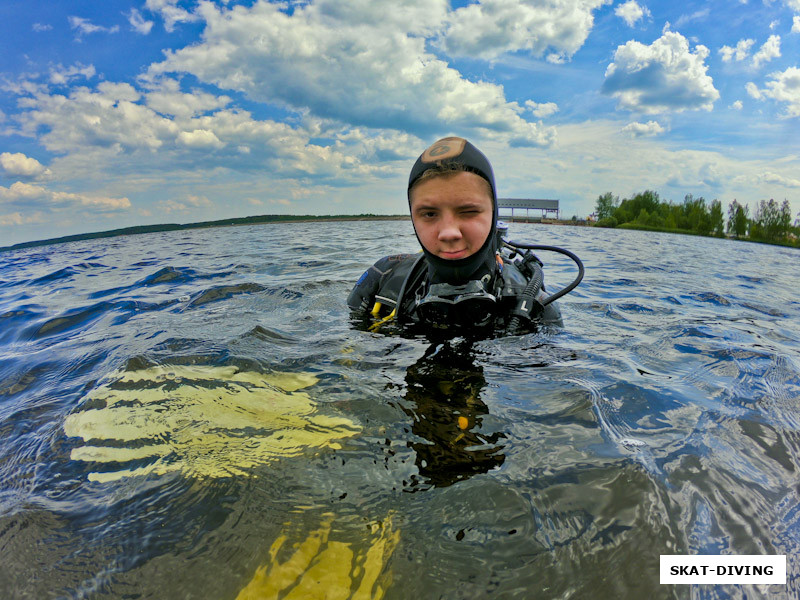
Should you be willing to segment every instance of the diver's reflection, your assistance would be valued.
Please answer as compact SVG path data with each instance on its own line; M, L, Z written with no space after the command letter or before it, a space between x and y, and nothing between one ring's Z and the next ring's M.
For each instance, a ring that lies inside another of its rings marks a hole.
M416 452L416 464L425 486L445 487L500 466L505 460L502 449L503 432L483 432L483 415L488 415L489 409L479 396L486 385L482 367L475 364L473 351L469 343L449 341L429 347L425 354L407 370L405 402L401 406L404 412L413 419L412 432L425 440L408 443Z

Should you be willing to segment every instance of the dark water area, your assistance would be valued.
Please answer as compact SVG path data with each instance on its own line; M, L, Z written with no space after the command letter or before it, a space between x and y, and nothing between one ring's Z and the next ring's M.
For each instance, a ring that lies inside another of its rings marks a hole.
M587 276L577 289L559 301L565 327L471 343L458 339L445 343L361 331L351 325L344 298L364 269L382 255L419 249L407 221L281 224L154 233L22 250L0 254L0 598L304 598L324 590L332 598L799 598L800 594L800 250L657 233L511 224L511 239L565 247L583 258ZM665 554L787 554L787 586L659 585L659 556ZM566 257L541 252L550 291L571 282L575 269Z

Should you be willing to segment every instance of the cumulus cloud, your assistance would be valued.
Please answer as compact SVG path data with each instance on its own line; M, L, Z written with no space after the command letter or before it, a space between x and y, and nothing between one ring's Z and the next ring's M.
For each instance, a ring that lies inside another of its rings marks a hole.
M231 100L227 95L217 95L197 90L187 93L181 92L179 82L171 79L161 79L157 87L146 94L146 104L160 114L186 118L223 108L230 104Z
M584 43L593 26L593 10L610 3L610 0L543 0L538 2L513 0L486 0L456 9L449 17L447 27L441 42L443 48L452 55L493 59L506 52L524 50L536 57L546 56L552 62L558 62L570 58Z
M41 176L45 176L49 174L49 170L36 159L29 157L22 153L15 153L3 152L0 156L0 166L8 177L14 177L36 178Z
M167 53L165 61L150 66L146 79L154 82L167 73L190 73L204 82L246 94L251 100L287 107L298 112L359 127L390 128L427 136L454 129L486 135L503 136L516 145L548 146L555 140L555 130L522 119L520 105L506 101L502 86L483 81L470 81L425 49L425 38L401 33L381 23L376 7L354 15L351 20L338 20L341 9L331 2L296 6L291 14L284 13L279 5L261 2L249 7L237 6L227 10L206 2L198 8L207 25L202 43ZM418 0L406 0L399 8L424 17L428 3Z
M743 106L743 104L741 100L737 100L730 105L730 109L731 108L735 110L742 110Z
M746 83L746 90L751 97L757 100L763 100L769 97L777 102L786 104L785 111L782 116L787 118L800 117L800 68L790 67L784 71L771 73L764 89L760 89L752 82Z
M174 31L175 25L178 23L199 21L199 17L195 14L188 11L178 6L179 0L147 0L144 7L151 12L160 14L164 21L164 26L166 31L170 32Z
M79 38L83 35L95 33L115 33L119 31L119 26L114 26L109 28L93 24L87 19L75 16L69 16L68 20L70 27L76 30Z
M650 120L646 123L633 122L622 128L622 132L630 135L634 137L651 137L659 135L665 132L665 128L655 121Z
M77 62L74 66L64 68L61 64L55 67L51 67L49 79L52 84L59 85L65 85L77 78L82 77L86 79L91 79L96 73L94 65L83 65Z
M126 15L132 30L143 35L148 35L150 32L154 23L153 21L146 20L138 10L134 8L132 8Z
M800 188L800 179L783 176L770 171L767 171L762 174L759 179L767 183L779 185L790 188Z
M49 31L53 29L52 25L48 24L34 23L32 26L32 30L36 32L42 32Z
M749 96L757 100L763 99L763 96L761 92L753 82L748 82L745 87L746 90Z
M617 6L614 12L619 17L623 19L630 27L634 27L637 21L638 21L644 17L650 17L651 15L650 11L645 7L640 6L635 0L629 0L623 4Z
M754 68L759 68L764 63L768 62L774 58L777 58L781 56L780 47L781 38L777 35L771 35L768 39L762 46L757 53L754 54L752 64Z
M607 68L602 91L618 98L620 108L650 114L670 111L677 112L688 110L711 110L719 96L704 62L709 52L705 46L697 45L692 53L685 37L675 32L667 31L649 46L631 40L616 50L613 61Z
M800 33L800 15L795 15L793 18L793 24L791 29L791 33Z
M178 135L177 139L178 143L191 148L207 149L220 148L224 145L214 133L215 132L203 129L196 129L192 131L181 131Z
M82 208L88 208L95 212L119 211L129 209L131 205L127 197L117 198L84 194L79 194L50 190L43 186L24 183L18 181L7 188L0 185L0 203L24 208L27 213L32 209L45 210L60 210Z
M719 49L719 52L722 56L723 62L729 62L734 59L738 62L745 60L748 56L751 48L756 41L752 39L742 39L737 43L736 47L724 46Z
M340 185L361 180L365 176L395 173L396 165L385 162L400 159L406 161L416 153L423 142L406 134L389 131L381 135L371 130L361 142L347 135L354 129L306 116L302 123L293 125L269 120L256 120L245 110L222 109L206 113L212 106L226 104L227 100L212 101L205 93L183 94L171 84L143 94L131 85L101 82L95 90L84 87L73 88L68 96L48 93L46 89L20 86L22 112L14 116L19 125L13 133L38 138L48 151L65 156L58 159L59 167L88 177L102 166L116 174L134 165L139 174L151 171L163 171L165 163L189 173L195 171L198 160L205 159L213 149L214 167L238 171L268 171L276 178L314 177L318 180L336 180ZM176 115L161 114L147 104L152 101L164 111L168 105ZM314 142L312 138L330 140L327 146ZM153 97L152 93L167 94Z
M205 209L213 207L213 203L208 198L204 196L189 195L183 199L179 200L172 199L156 203L158 207L163 213L184 213L193 212L199 209Z
M525 102L526 107L538 118L545 118L554 114L559 110L558 105L552 102L543 103L539 103L529 100Z
M33 213L28 213L24 214L20 212L13 212L15 213L0 214L0 226L18 226L36 223L42 223L46 221L45 217L41 212Z

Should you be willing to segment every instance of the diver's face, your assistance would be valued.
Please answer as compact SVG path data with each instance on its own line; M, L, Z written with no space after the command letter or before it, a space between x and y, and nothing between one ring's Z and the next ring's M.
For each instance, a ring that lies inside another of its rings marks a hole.
M427 250L440 258L453 260L465 258L477 252L483 245L491 230L493 214L492 200L488 183L480 176L470 172L457 172L457 174L437 176L423 181L412 188L410 198L412 221L420 241Z

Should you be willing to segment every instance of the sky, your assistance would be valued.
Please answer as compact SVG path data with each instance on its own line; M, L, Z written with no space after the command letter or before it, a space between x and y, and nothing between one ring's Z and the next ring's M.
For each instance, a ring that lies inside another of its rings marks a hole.
M624 198L648 189L677 204L688 194L728 204L735 199L754 210L760 199L788 200L796 217L800 208L800 0L714 0L710 2L649 0L485 0L481 2L433 0L316 0L276 2L261 0L3 0L0 4L0 245L144 224L181 223L265 214L405 214L407 175L416 157L436 139L452 134L468 138L486 154L494 166L500 197L559 199L562 218L589 216L599 195L609 192Z

